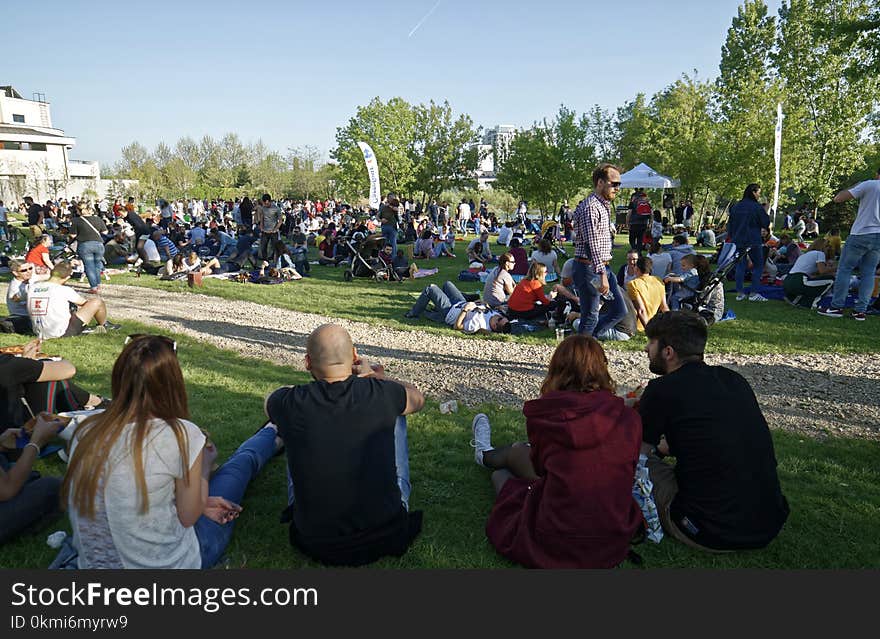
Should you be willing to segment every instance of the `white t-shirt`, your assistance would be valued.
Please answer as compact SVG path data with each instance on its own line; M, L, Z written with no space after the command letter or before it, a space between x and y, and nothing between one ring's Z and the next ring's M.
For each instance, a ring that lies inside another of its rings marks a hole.
M68 506L75 546L79 551L79 568L104 567L120 567L130 569L201 569L200 547L194 527L185 528L179 520L175 499L175 480L183 477L186 470L192 466L205 444L205 436L194 423L180 419L186 433L187 459L183 459L173 430L165 421L153 419L144 443L143 455L149 507L146 513L141 513L140 492L136 484L130 439L135 424L127 424L107 456L107 469L103 478L103 499L96 498L96 520L81 519L71 499ZM75 451L77 438L71 439L71 454ZM191 477L190 481L200 482L200 477Z
M862 182L848 190L854 198L859 199L859 207L857 217L851 229L850 235L859 235L880 233L880 180L874 179Z
M0 206L0 222L5 222L9 221L7 215L8 211L7 207L3 206Z
M466 220L470 220L471 214L470 206L466 203L461 203L458 208L459 211L460 219Z
M462 324L462 329L464 333L471 334L475 333L481 329L489 331L489 324L491 317L500 314L494 311L485 312L482 310L476 309L467 313ZM447 314L445 322L450 326L454 326L460 314L462 307L468 302L459 302L451 307Z
M814 250L808 251L799 256L789 272L791 274L801 273L810 276L815 275L818 271L817 264L826 262L826 258L823 251Z
M28 282L13 278L9 283L7 290L6 302L9 316L28 316L27 299ZM15 301L16 296L19 300Z
M512 227L508 227L505 225L500 228L497 241L498 244L508 246L513 235L513 231Z
M668 253L665 252L661 253L648 255L652 261L652 275L653 275L662 279L668 274L672 263L672 256Z
M158 251L156 243L151 239L147 239L144 244L144 251L148 262L157 262L161 261L161 257Z
M544 253L539 250L534 250L531 255L530 260L543 264L547 267L548 274L555 273L555 268L554 266L557 262L557 253L551 249L550 253Z
M67 330L71 316L70 303L78 305L86 302L74 289L47 281L34 283L29 286L27 303L28 313L31 319L34 331L39 338L44 339L60 338Z

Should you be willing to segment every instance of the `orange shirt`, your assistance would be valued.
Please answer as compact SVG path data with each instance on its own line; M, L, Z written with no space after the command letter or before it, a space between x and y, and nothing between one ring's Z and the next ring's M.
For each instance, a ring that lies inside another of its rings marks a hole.
M34 247L27 253L26 262L41 266L47 266L42 255L48 255L49 251L47 247L42 244L39 244Z
M535 306L536 301L540 301L544 304L549 304L550 300L545 295L543 291L543 286L540 281L523 279L516 286L508 301L508 307L512 310L520 312L524 312L532 310Z

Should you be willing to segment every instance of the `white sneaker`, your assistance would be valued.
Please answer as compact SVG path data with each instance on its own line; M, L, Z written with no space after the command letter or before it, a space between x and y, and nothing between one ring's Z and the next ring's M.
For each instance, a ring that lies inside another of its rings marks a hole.
M736 300L738 301L742 301L746 299L747 299L748 296L744 293L741 293L737 295Z
M473 438L469 444L475 449L475 460L478 465L485 466L483 459L483 453L493 449L491 442L491 427L487 415L480 413L474 417L472 425Z
M754 293L748 297L749 301L756 302L765 302L769 299L765 297L758 293Z

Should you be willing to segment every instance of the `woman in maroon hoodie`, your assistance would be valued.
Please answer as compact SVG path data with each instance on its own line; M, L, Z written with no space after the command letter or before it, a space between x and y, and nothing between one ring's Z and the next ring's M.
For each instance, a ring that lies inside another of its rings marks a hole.
M475 416L473 426L476 462L493 470L492 479L498 497L486 525L486 534L499 553L530 568L611 568L627 558L630 541L644 520L639 507L631 495L642 435L639 413L625 406L623 399L615 395L615 385L608 372L606 356L600 344L590 336L574 335L565 339L556 349L538 399L525 402L524 409L529 442L498 448L491 447L491 427L485 414Z

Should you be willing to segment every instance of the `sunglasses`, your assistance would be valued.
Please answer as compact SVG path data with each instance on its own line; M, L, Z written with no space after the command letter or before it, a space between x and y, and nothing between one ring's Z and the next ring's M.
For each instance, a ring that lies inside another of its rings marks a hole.
M20 273L23 272L29 272L34 270L34 268L32 267L28 267L26 268L21 268L16 271Z
M175 353L177 352L177 345L175 340L161 335L139 334L131 334L126 337L124 344L125 346L134 341L145 338L155 338L161 340L170 345Z
M607 183L611 188L615 188L619 189L621 186L621 182L619 181L615 181L617 182L607 182Z

